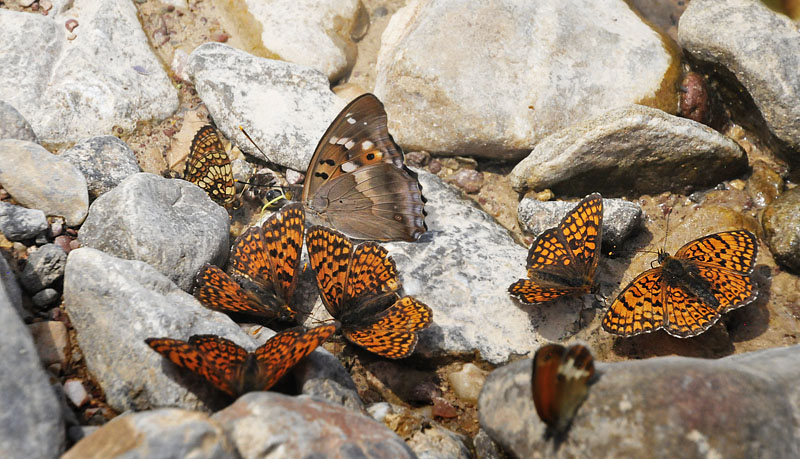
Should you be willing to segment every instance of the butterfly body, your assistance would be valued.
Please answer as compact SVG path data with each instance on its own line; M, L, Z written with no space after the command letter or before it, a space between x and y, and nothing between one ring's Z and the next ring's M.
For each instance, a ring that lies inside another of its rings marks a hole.
M386 113L381 102L371 93L359 97L345 107L331 124L321 139L309 164L301 197L310 223L333 227L353 238L384 241L389 240L415 240L427 230L424 220L424 201L416 174L405 166L403 152L388 133Z
M381 356L395 359L406 357L412 353L418 340L417 332L427 327L432 322L432 312L426 305L409 296L400 297L397 293L400 287L394 262L384 247L372 242L366 242L354 247L349 238L334 230L319 226L313 226L308 230L307 243L310 264L315 273L323 302L327 310L341 325L342 334L353 343Z
M567 295L578 295L591 292L594 287L594 276L598 265L602 235L603 201L597 192L583 199L563 218L558 227L546 230L535 239L530 248L527 259L527 269L528 279L521 279L510 286L508 292L524 303L531 304L545 302Z
M263 225L249 228L234 241L229 259L231 277L215 266L206 265L198 272L194 294L206 307L228 313L240 313L287 321L293 320L297 312L291 305L296 284L303 241L305 216L302 205L297 202L286 206L269 217Z
M535 408L541 420L547 424L549 428L558 432L564 432L571 422L578 408L588 394L588 385L595 372L592 355L584 345L573 345L568 348L558 344L550 344L541 347L536 353L533 360L532 381L532 391Z
M189 157L187 158L184 176L186 180L195 184L204 190L216 202L221 205L226 206L233 202L235 198L235 192L234 181L230 159L221 141L217 129L210 125L204 125L196 133L191 145Z
M153 349L175 364L201 376L218 389L232 396L237 396L250 391L268 390L292 367L311 352L335 332L335 325L326 325L307 330L298 327L278 333L253 352L249 352L228 339L213 335L193 335L188 341L166 338L148 338L145 342Z
M672 256L661 251L658 258L659 265L640 274L623 290L609 308L603 320L603 328L611 333L623 336L631 336L663 329L672 336L683 338L699 335L716 323L723 313L750 303L757 297L757 291L750 275L753 271L757 254L757 238L747 230L736 230L708 235L687 243Z

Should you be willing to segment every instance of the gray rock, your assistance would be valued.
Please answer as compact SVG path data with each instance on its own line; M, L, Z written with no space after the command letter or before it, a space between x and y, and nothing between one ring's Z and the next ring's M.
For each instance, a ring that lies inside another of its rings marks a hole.
M244 395L231 405L213 415L211 419L221 424L228 436L232 439L243 458L265 457L268 453L279 457L373 457L412 458L414 454L400 437L373 419L340 406L314 400L304 395L293 397L271 392L253 392Z
M58 290L51 288L46 288L41 290L34 294L31 298L32 301L35 306L40 309L45 309L49 306L53 305L58 302L61 296L60 292Z
M15 139L38 143L38 140L34 131L26 119L11 105L0 99L0 139Z
M330 81L336 81L352 68L357 54L356 45L351 37L351 31L356 27L359 14L364 7L359 0L347 0L332 2L319 2L315 0L291 0L266 3L252 0L244 2L248 14L260 25L261 35L261 44L271 53L286 61L315 69L325 74Z
M655 193L666 191L685 192L693 187L712 186L743 173L747 167L747 156L741 147L732 140L708 127L690 120L673 116L659 110L639 105L633 105L615 109L593 118L560 130L539 143L533 151L512 170L509 178L515 190L552 188L557 194L582 196L597 190L604 195Z
M65 438L64 433L64 423L61 412L61 405L42 366L29 331L15 311L5 291L4 283L0 282L0 364L0 403L3 407L0 414L0 457L18 457L43 458L58 457L63 451Z
M33 317L32 316L31 312L25 309L22 302L22 292L15 273L4 256L0 253L0 280L4 287L6 295L11 305L17 312L20 318L26 321Z
M65 382L63 387L65 395L73 405L79 408L85 404L89 399L89 395L82 381L75 379L70 379Z
M28 326L40 359L45 366L49 366L53 364L59 364L63 367L69 362L70 348L70 344L68 332L66 325L60 321L44 321L30 324Z
M506 457L499 445L482 429L480 429L473 439L473 442L477 459L502 459Z
M88 216L79 233L79 240L82 246L95 248L118 257L147 262L185 290L190 291L197 271L205 263L222 265L227 257L229 217L225 209L214 203L202 189L186 181L164 178L148 173L138 173L127 178L118 186L93 202Z
M691 2L680 19L678 36L681 44L692 57L727 69L748 91L772 132L795 149L800 150L800 98L800 31L797 24L788 17L771 10L762 2L755 0L700 0Z
M603 199L604 208L603 217L603 244L609 247L620 247L624 241L642 225L642 209L639 204L619 199ZM518 207L518 219L522 230L536 237L547 229L558 226L563 217L576 206L576 202L558 201L540 201L530 198L523 198Z
M567 457L607 457L648 457L655 451L666 457L798 457L800 445L793 420L800 416L800 391L795 383L800 374L800 345L749 353L716 360L678 357L664 357L608 364L596 363L598 378L590 387L588 397L578 410L564 441L560 443L558 454ZM481 394L478 409L482 428L509 453L517 457L538 457L554 447L553 440L545 437L545 427L536 414L531 395L531 359L525 359L500 368L490 375Z
M195 49L190 55L188 69L198 93L221 131L243 151L258 157L262 157L239 130L239 125L243 126L263 151L269 152L269 161L297 170L305 170L316 146L329 124L346 103L330 92L328 79L317 71L290 63L256 57L234 48L218 43L207 43Z
M34 238L49 228L47 220L43 211L36 209L29 209L4 202L0 202L0 231L9 241L21 241Z
M134 153L126 143L114 136L101 136L83 140L71 148L61 153L60 157L66 159L82 172L87 181L90 196L94 199L115 187L130 175L140 172L140 168L136 160Z
M47 215L63 216L69 226L77 226L85 219L88 209L88 192L85 178L73 165L53 154L37 144L21 140L8 139L0 141L0 183L11 196L22 205L28 208L42 210ZM4 10L0 10L1 17Z
M420 341L415 352L427 357L479 354L480 358L496 364L506 361L511 355L531 353L543 342L562 338L578 319L578 303L574 301L558 308L521 306L508 295L506 287L525 275L526 249L515 242L507 231L482 210L462 198L461 193L430 173L420 172L419 177L426 203L428 232L414 243L398 242L385 244L396 263L405 292L426 304L433 310L433 324L420 333Z
M466 445L470 441L464 436L453 432L434 422L430 422L423 428L413 433L407 442L419 459L468 459L473 457Z
M551 0L528 2L497 0L482 2L478 9L474 3L461 0L432 2L414 1L394 14L382 36L378 59L375 92L387 105L390 131L405 150L422 150L445 155L472 155L496 158L521 158L548 134L616 107L639 103L674 112L677 107L676 87L680 71L679 51L640 19L625 2L617 0L594 2Z
M225 315L206 308L152 267L140 261L122 260L92 248L81 248L72 251L68 257L64 282L64 303L76 332L78 344L84 355L89 372L105 393L108 404L120 413L128 409L141 410L157 407L174 406L189 409L205 409L220 403L219 392L191 373L177 367L152 350L143 340L150 337L169 337L184 340L195 334L215 334L229 338L243 346L254 347L253 340Z
M29 256L20 276L20 282L27 291L34 293L39 291L49 286L63 276L67 257L66 253L59 247L54 244L46 244L33 251Z
M68 10L59 8L49 16L0 9L0 27L8 33L0 49L0 98L13 105L30 123L42 142L53 144L72 142L101 133L110 134L116 126L131 131L139 121L165 118L174 112L178 105L177 93L159 60L152 51L138 19L136 7L129 0L111 0L103 2L76 0ZM70 19L77 19L80 25L73 32L76 38L68 40L64 24Z
M78 459L90 457L147 458L182 458L189 457L222 459L239 457L235 449L218 424L203 413L166 408L152 411L136 413L126 413L117 417L82 439L63 455L62 459Z
M800 187L782 193L776 200L766 207L762 215L762 226L764 230L764 239L776 261L783 266L795 272L800 274Z

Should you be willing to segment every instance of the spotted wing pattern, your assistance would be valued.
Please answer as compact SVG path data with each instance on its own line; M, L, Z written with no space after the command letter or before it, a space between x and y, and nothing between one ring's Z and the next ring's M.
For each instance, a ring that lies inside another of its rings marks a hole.
M250 227L235 240L228 259L233 279L218 268L204 266L198 274L195 296L209 308L225 312L243 313L291 321L297 313L291 306L300 260L304 230L304 212L301 204L295 203L286 206L269 217L261 227Z
M568 348L558 344L548 344L538 349L533 359L532 380L532 393L535 407L540 419L557 432L564 432L570 424L578 408L588 394L588 386L595 373L593 358L589 350L583 345L573 345Z
M221 141L217 129L210 125L205 125L198 130L192 142L184 174L186 180L195 184L207 192L212 199L221 205L229 205L235 198L235 188L230 159Z
M620 294L608 310L603 320L603 328L611 333L623 336L632 336L653 331L662 328L668 333L677 337L687 337L699 335L716 323L723 313L750 303L757 297L757 291L751 276L757 255L757 238L747 230L738 230L709 235L687 243L673 256L659 255L660 266L646 271L633 280Z
M331 315L342 323L342 333L348 340L376 354L394 359L407 357L412 353L418 340L417 332L427 327L432 321L432 312L429 307L411 297L399 298L396 292L400 287L394 262L383 247L374 243L363 243L353 249L352 243L346 236L332 229L316 226L308 230L307 243L311 265L316 275L323 302Z
M167 338L150 338L145 341L149 346L175 364L201 376L218 389L234 397L253 390L268 390L297 363L315 349L334 333L335 325L326 325L307 330L298 327L276 334L263 345L250 353L230 340L214 335L193 335L188 342Z
M510 294L529 304L545 302L567 295L576 295L590 292L594 282L594 277L598 263L602 236L603 200L597 192L585 198L563 218L559 226L545 231L535 239L529 251L527 261L528 279L521 279L510 286L508 290Z
M393 140L387 129L387 116L382 103L373 94L365 94L355 99L340 112L321 139L309 164L301 198L311 222L333 227L354 238L373 240L415 240L426 231L424 208L424 200L416 174L405 166L402 150Z

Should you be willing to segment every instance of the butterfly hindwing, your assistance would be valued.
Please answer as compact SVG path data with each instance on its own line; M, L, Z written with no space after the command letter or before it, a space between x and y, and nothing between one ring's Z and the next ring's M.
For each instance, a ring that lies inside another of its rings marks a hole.
M532 393L535 407L540 418L550 428L562 433L569 426L578 408L585 398L588 392L588 385L595 372L593 358L589 350L584 345L574 345L567 348L558 344L550 344L541 347L536 353L533 360L532 377Z
M345 288L353 245L349 239L339 233L322 226L313 226L308 230L306 241L310 264L315 273L321 297L326 308L333 317L341 316L341 307L343 303Z
M265 256L269 260L271 277L279 297L283 298L287 303L291 301L295 288L304 234L305 215L301 204L295 203L283 207L279 212L275 212L261 227L265 241Z
M194 183L208 193L212 199L222 205L227 205L235 199L235 188L230 159L220 139L216 128L210 125L205 125L198 130L191 144L189 157L186 162L184 177L187 181Z
M298 362L312 352L335 332L336 328L334 325L323 325L306 331L301 328L289 329L277 334L253 352L258 363L259 373L257 378L259 390L266 390L270 388L288 372Z
M411 297L406 296L400 299L388 308L372 317L363 319L356 324L343 324L343 334L352 342L376 354L393 359L405 358L412 353L418 340L418 336L416 332L425 328L432 322L432 313L429 307Z
M638 276L625 287L609 308L602 322L603 329L611 333L623 336L631 336L651 332L659 328L664 320L664 307L662 291L661 272L657 267L646 271Z
M237 313L261 316L268 318L276 318L280 315L275 309L265 306L259 298L251 292L246 290L219 268L212 265L206 264L201 268L196 277L196 286L194 290L194 296L204 305L208 308L227 313Z

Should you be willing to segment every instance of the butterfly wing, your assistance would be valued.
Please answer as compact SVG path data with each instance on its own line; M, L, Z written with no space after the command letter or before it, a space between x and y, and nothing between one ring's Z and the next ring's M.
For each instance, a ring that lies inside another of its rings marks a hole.
M175 364L192 372L199 375L208 381L217 388L231 395L235 395L234 385L232 384L230 379L226 379L226 372L220 372L218 367L209 363L213 357L206 355L206 353L195 345L192 341L188 342L169 338L148 338L145 341L151 348Z
M271 338L263 345L254 351L257 362L257 373L253 387L257 390L268 390L298 362L312 352L335 332L336 328L334 325L323 325L306 331L301 328L289 329L277 334Z
M556 344L550 344L541 347L536 353L533 360L532 381L532 392L535 407L540 418L550 427L559 432L563 432L569 424L578 408L588 393L588 382L593 377L595 372L592 355L588 349L581 345L574 345L569 348Z
M603 201L600 194L595 193L585 198L571 211L564 217L558 228L575 264L575 270L580 273L583 280L591 284L598 264L602 237L603 211Z
M195 184L207 192L212 199L222 205L230 204L235 198L235 188L230 159L219 137L218 131L212 125L205 125L198 130L191 144L189 157L187 161L184 176L186 180Z
M679 284L675 285L664 283L664 316L663 327L666 332L675 337L684 338L699 335L705 331L718 321L720 314L715 307L709 305L694 295Z
M205 264L197 274L194 295L202 304L211 309L227 313L235 313L256 315L271 319L278 318L281 314L280 310L266 305L253 293L244 289L223 271L214 265ZM277 299L273 299L273 303L278 304Z
M737 273L748 274L752 273L757 255L758 244L755 236L747 230L738 230L718 233L702 237L686 244L675 254L675 258L690 260L697 263Z
M195 335L189 338L189 344L196 348L203 357L209 370L207 378L214 386L230 395L235 396L242 394L244 386L244 369L248 356L248 352L230 340L214 335Z
M284 207L279 211L272 214L262 226L262 232L264 236L266 250L265 255L269 262L271 278L279 297L288 305L292 298L296 284L297 274L299 266L304 233L305 215L301 203L294 203Z
M353 248L351 241L345 236L334 230L320 226L313 226L308 231L306 238L307 249L311 266L316 275L317 284L325 307L334 318L340 318L342 314L341 308L343 304L346 280Z
M274 278L266 247L265 236L261 228L257 227L250 227L238 236L232 246L229 258L229 264L230 268L236 277L248 279L249 281L259 285L263 289L275 289L273 280Z
M650 332L662 327L665 319L665 312L662 283L662 269L658 267L643 272L632 281L621 292L609 308L602 322L603 328L610 333L627 337Z
M432 312L428 306L411 297L403 297L388 308L372 316L364 318L356 324L343 325L342 332L347 339L369 351L387 358L396 359L408 357L414 350L418 340L417 332L429 326L432 321Z
M301 199L308 211L308 217L313 223L330 225L354 238L377 240L415 240L427 230L424 220L424 202L416 175L405 167L402 151L388 132L386 113L381 102L373 94L364 94L347 105L331 124L321 139L309 164Z

